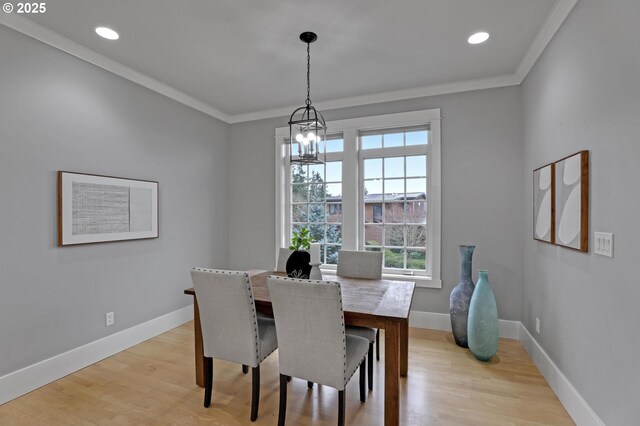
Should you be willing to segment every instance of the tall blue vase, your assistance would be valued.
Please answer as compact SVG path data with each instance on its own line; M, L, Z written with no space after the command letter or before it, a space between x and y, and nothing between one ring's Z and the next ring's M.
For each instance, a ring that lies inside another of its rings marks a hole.
M476 358L482 361L489 361L496 353L498 349L499 335L499 328L497 306L491 285L488 279L488 271L484 270L479 270L479 278L472 296L469 310L468 325L468 340L469 348Z
M452 291L450 297L450 315L453 333L456 344L463 347L468 347L467 329L468 315L470 302L474 291L474 283L471 276L472 258L475 246L469 245L459 245L461 257L461 276L460 281Z

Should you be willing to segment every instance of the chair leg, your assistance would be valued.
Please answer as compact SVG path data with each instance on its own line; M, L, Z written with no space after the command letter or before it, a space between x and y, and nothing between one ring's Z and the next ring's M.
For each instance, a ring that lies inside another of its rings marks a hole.
M314 382L310 381L308 381L308 388L311 389L313 388L314 384Z
M339 401L338 422L338 426L344 426L345 424L345 394L344 390L340 390L339 393L338 397Z
M370 343L369 347L368 358L368 388L369 390L373 390L373 364L374 350L373 343Z
M248 366L243 364L242 366L242 370L243 374L247 374L248 372L249 367Z
M378 328L376 336L376 358L378 362L380 359L380 331Z
M209 357L204 357L204 364L205 386L204 407L207 408L210 406L211 402L212 391L213 373L213 359Z
M360 399L362 403L366 402L365 380L366 372L365 373L366 367L366 356L362 361L360 365L359 383L360 391Z
M288 381L287 376L280 374L280 398L278 420L278 426L285 426L286 409L287 399L287 385Z
M260 365L252 368L252 392L251 415L251 421L254 422L256 421L258 414L259 403L260 391Z

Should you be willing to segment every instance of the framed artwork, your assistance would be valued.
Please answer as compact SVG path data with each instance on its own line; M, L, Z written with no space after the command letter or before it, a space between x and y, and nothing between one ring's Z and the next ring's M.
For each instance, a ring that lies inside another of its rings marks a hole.
M58 171L58 246L141 239L155 238L159 237L158 226L158 182Z
M589 190L589 151L582 151L555 162L555 198L556 198L554 227L555 227L556 244L584 252L588 252L588 222L589 200L588 196Z
M553 163L534 170L533 175L533 235L534 239L552 244L555 243L555 181L555 168Z

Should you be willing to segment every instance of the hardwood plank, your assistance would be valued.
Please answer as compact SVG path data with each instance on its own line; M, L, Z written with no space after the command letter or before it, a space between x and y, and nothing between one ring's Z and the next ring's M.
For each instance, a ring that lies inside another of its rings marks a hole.
M220 361L214 361L214 384L212 406L206 410L202 405L204 391L193 383L194 355L194 324L188 323L0 406L0 425L82 425L86 424L115 425L250 425L251 376L243 374L237 364ZM401 424L409 426L442 425L570 425L574 424L518 341L501 338L499 352L491 363L478 362L468 350L456 346L451 333L429 330L409 329L410 375L399 380L399 411ZM287 425L335 425L337 417L337 390L321 386L308 391L306 381L294 379L289 385ZM374 426L383 424L385 394L382 383L385 375L383 363L376 362L374 376L376 385L364 404L360 403L357 380L352 380L346 388L346 422L354 426ZM277 423L278 397L278 360L276 352L261 364L261 389L260 410L256 425L273 425ZM383 331L385 342L389 333Z

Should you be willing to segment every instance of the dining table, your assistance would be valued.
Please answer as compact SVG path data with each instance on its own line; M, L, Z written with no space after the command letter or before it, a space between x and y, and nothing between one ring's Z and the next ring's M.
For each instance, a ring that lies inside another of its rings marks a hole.
M400 377L406 377L408 373L408 338L409 316L415 288L415 282L380 279L363 279L323 274L323 280L339 282L341 287L345 324L384 329L384 363L385 367L384 388L384 426L398 426L400 422ZM272 308L267 283L268 277L272 275L287 276L284 272L257 270L249 270L249 274L252 287L256 310L265 314L272 315ZM198 386L204 387L204 354L197 296L193 288L184 290L185 294L193 296L195 339L195 354L196 382Z

